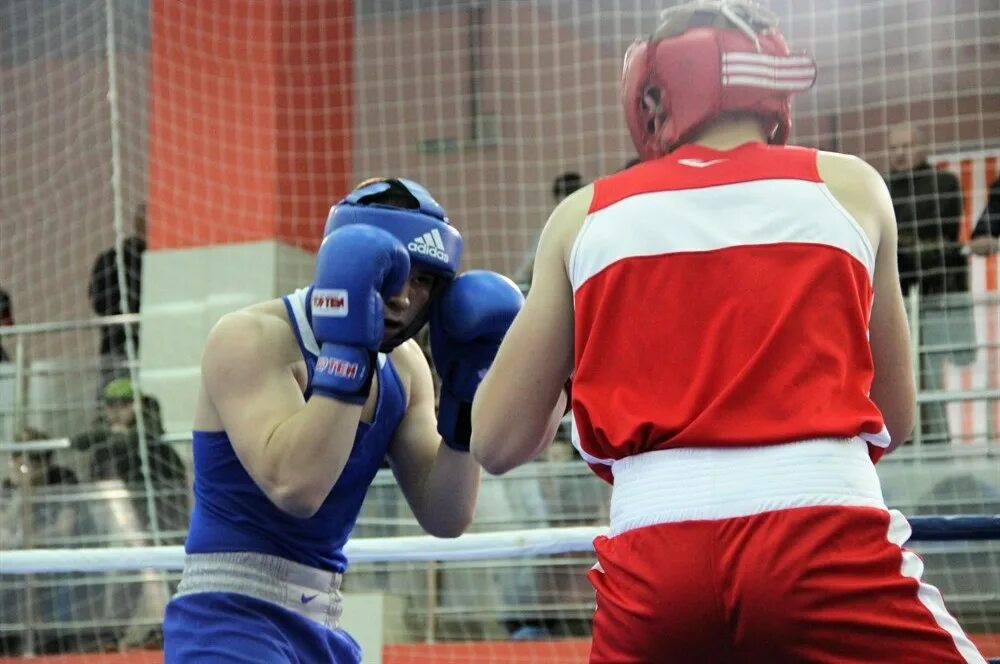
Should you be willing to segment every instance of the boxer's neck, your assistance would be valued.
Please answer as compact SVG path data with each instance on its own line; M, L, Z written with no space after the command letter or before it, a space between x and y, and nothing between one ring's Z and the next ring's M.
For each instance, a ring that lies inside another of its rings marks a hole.
M712 121L696 134L692 143L717 150L728 150L749 142L766 142L767 138L759 120L756 116L742 113L737 115L727 114Z

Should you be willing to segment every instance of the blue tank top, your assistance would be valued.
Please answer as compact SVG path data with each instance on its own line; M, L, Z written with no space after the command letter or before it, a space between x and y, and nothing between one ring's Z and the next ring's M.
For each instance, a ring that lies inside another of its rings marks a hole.
M321 569L343 572L348 564L342 549L355 524L367 491L386 454L391 439L404 414L406 400L400 378L388 357L380 354L378 360L378 396L372 424L360 423L349 458L339 478L315 515L305 519L294 518L278 509L255 483L238 459L225 431L193 431L194 482L194 507L185 548L187 553L201 553L247 551L273 555ZM308 368L310 384L319 349L309 322L308 289L301 289L283 299Z

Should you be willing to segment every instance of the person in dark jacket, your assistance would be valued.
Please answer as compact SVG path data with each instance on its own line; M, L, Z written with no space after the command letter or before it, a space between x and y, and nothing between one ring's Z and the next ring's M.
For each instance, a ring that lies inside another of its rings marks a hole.
M121 306L122 302L116 248L112 247L98 255L92 267L89 285L89 296L94 312L100 316L109 316L123 313ZM134 218L134 233L123 241L124 282L126 289L125 301L128 313L139 312L141 294L142 258L146 248L146 205L143 203L137 206ZM125 357L126 331L123 325L108 325L101 328L100 353L102 357L112 356ZM138 344L137 329L133 326L133 337Z
M936 168L928 162L926 134L919 128L909 124L899 124L889 131L890 174L887 181L894 207L898 230L898 262L901 286L904 294L916 290L920 296L919 311L921 369L917 388L927 391L942 390L943 360L964 366L975 359L974 326L968 292L969 284L967 255L960 236L963 205L963 195L957 178L950 172ZM924 442L950 442L950 435L944 402L932 402L921 405L920 433Z
M187 477L185 464L173 448L159 440L163 432L159 403L154 397L144 394L136 394L130 379L122 377L109 381L102 390L101 415L93 427L70 438L73 448L89 455L89 477L91 481L118 480L136 492L135 504L137 513L149 520L144 490L149 486L154 492L159 528L165 531L180 531L186 527L188 514ZM135 407L137 396L141 407L148 477L143 466L137 422L139 413Z
M898 258L901 283L905 295L912 286L919 286L922 296L968 291L968 265L960 238L960 225L963 206L962 192L955 174L934 167L928 163L923 131L907 124L894 127L889 134L890 163L891 167L888 184L897 220L899 241Z

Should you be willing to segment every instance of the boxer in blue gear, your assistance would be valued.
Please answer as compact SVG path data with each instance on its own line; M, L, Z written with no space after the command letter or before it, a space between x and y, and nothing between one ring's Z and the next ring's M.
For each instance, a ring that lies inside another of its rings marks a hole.
M168 664L360 662L360 647L339 625L341 612L340 583L348 562L343 552L368 488L386 457L418 522L430 534L447 538L461 534L472 520L481 470L469 455L468 412L478 383L523 301L514 283L495 273L477 271L456 278L463 242L440 206L421 185L400 178L365 181L331 209L312 284L282 298L258 304L224 316L210 333L202 359L202 383L194 421L195 502L187 541L184 575L164 618L165 659ZM430 319L434 357L442 366L443 419L437 422L430 367L412 336Z

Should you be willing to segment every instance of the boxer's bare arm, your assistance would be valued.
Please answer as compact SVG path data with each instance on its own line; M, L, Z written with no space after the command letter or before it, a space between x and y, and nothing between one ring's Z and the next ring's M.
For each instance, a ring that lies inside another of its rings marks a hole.
M205 394L216 412L241 462L253 479L275 505L290 515L305 519L315 513L340 475L351 451L363 407L325 398L315 398L306 403L284 348L294 343L287 322L276 317L241 311L223 316L210 333L202 359L202 383Z
M533 270L533 282L524 306L506 335L494 362L476 393L472 414L472 453L488 472L495 474L503 473L534 458L551 442L565 408L565 394L562 389L573 368L573 294L567 271L569 252L589 209L593 188L589 186L576 192L562 202L553 212L541 236Z
M420 526L430 534L440 537L455 537L461 534L473 520L480 477L480 467L468 453L456 451L444 444L437 430L433 382L427 361L416 342L410 339L392 352L392 360L407 389L407 402L405 415L395 431L387 456L397 481Z
M818 160L820 174L830 191L859 224L872 241L875 251L874 298L869 330L875 373L870 395L881 411L892 441L889 452L903 443L912 431L916 404L916 396L907 319L899 281L897 259L897 230L891 198L883 180L876 170L856 157L831 153L820 153Z

